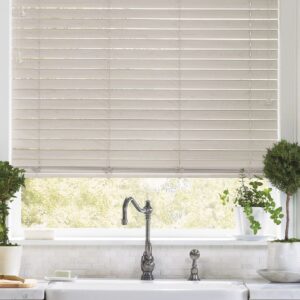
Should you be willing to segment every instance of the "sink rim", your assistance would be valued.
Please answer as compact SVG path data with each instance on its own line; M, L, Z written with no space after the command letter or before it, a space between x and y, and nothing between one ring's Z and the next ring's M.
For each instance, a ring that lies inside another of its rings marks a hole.
M236 291L247 290L247 288L242 280L219 280L205 279L198 281L190 281L182 279L159 279L152 281L145 281L134 279L96 279L79 279L73 282L53 282L48 285L48 290L92 290L117 292L118 291L168 291L202 291L217 290Z

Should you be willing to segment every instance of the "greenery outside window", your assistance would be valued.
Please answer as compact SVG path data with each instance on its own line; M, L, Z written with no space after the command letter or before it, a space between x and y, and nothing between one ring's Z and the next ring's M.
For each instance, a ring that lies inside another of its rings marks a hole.
M26 180L27 189L22 192L22 227L27 228L58 228L62 229L77 228L121 229L121 210L124 197L133 196L142 204L147 198L152 201L154 212L152 222L154 231L156 229L169 231L174 229L203 231L212 230L216 232L224 231L232 234L235 228L234 213L232 207L222 205L218 195L226 188L235 189L239 184L239 180L235 178L114 178L107 179L98 178L35 178ZM129 212L130 221L128 226L133 229L144 228L144 218L138 214Z

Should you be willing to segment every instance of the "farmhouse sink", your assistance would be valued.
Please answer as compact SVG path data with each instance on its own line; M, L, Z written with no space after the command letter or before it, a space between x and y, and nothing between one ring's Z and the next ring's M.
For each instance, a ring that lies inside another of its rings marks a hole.
M130 300L205 300L245 300L249 297L247 290L243 283L236 281L211 281L205 280L197 282L172 280L139 281L137 280L79 280L70 283L62 282L51 283L46 291L46 300L119 300L123 299Z

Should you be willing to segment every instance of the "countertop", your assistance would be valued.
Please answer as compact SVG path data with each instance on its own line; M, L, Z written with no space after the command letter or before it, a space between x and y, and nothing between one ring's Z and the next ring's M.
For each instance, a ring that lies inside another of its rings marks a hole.
M245 284L249 291L250 296L250 300L286 300L291 299L296 300L294 299L300 300L300 283L293 283L289 284L285 283L271 283L263 280L261 281L246 281Z
M37 286L33 288L4 288L0 289L0 300L25 300L23 299L30 300L40 300L44 299L45 295L45 291L47 287L48 283L46 282L41 282L43 281L39 282Z
M245 281L245 286L248 288L250 296L250 300L287 300L291 299L296 300L300 300L300 283L288 284L274 283L270 283L266 281L262 280L257 280L253 281ZM48 283L44 281L40 281L36 288L21 289L10 289L8 288L4 289L0 289L0 300L40 300L44 299L46 288L47 290Z

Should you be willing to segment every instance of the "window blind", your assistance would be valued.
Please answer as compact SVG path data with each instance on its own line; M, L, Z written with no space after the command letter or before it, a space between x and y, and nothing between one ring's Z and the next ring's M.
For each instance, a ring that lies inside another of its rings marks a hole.
M277 67L278 45L278 0L61 0L13 0L13 39L12 160L15 165L26 168L28 172L47 174L141 174L178 174L237 173L241 167L258 173L262 167L262 157L266 150L277 138Z

